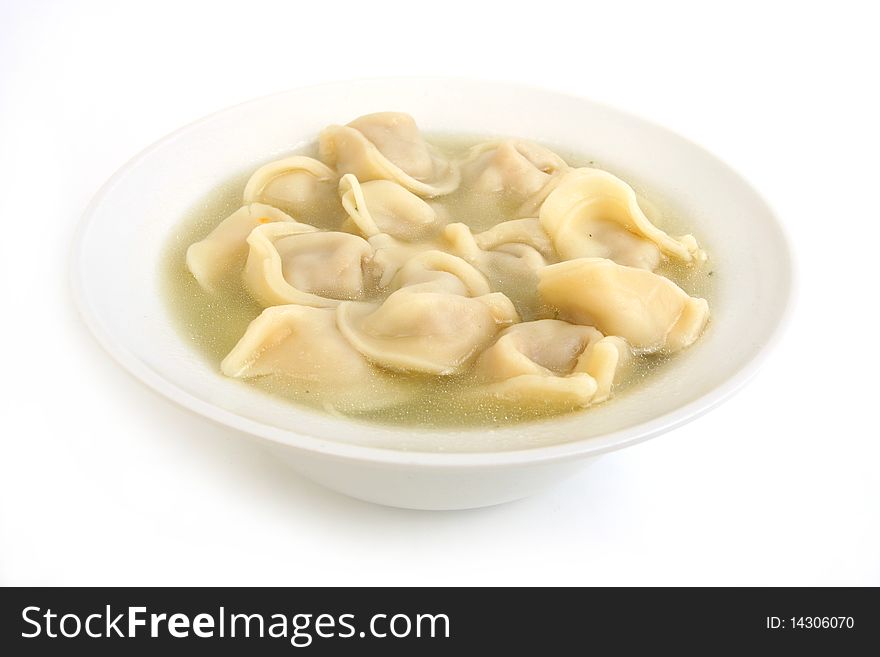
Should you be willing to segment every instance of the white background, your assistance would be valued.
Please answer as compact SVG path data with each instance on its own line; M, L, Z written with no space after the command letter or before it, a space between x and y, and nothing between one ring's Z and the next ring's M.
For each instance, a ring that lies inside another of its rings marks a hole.
M0 283L2 290L0 333L0 584L408 584L880 584L880 433L878 429L878 189L880 152L876 21L857 5L837 2L824 11L791 4L637 3L327 2L32 2L0 0ZM466 512L430 513L382 508L342 497L292 475L254 444L160 399L116 366L91 339L72 307L65 269L74 225L93 193L130 156L173 129L223 107L272 92L328 80L406 74L441 74L521 81L591 97L656 120L709 148L749 178L778 210L793 240L799 268L799 300L787 336L754 382L725 406L673 433L606 457L551 492L506 506Z

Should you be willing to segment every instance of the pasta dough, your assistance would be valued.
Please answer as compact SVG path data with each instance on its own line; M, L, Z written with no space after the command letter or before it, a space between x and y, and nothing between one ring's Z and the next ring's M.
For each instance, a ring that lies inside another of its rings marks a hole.
M667 232L669 213L653 212L657 225L647 217L633 188L609 172L567 161L545 146L521 139L494 139L478 143L427 140L409 115L390 112L362 116L346 125L331 125L318 135L317 158L298 153L258 167L243 188L237 187L225 215L243 199L246 204L227 216L215 216L191 240L185 255L187 279L195 289L185 307L200 308L205 317L189 316L187 329L197 343L203 339L224 374L321 409L382 421L488 425L537 418L601 404L698 339L709 319L706 255L693 236Z
M455 373L476 355L481 348L490 341L500 326L517 321L518 317L512 302L500 292L473 298L447 293L425 292L413 292L403 289L394 293L380 305L350 302L339 305L337 320L340 329L349 342L375 364L394 370L444 375Z
M235 264L244 258L248 250L247 239L252 230L260 225L275 222L296 222L287 214L273 207L259 203L251 203L241 208L225 219L203 239L191 245L186 252L186 265L203 289L209 292L215 291L217 284Z
M246 239L250 247L243 275L245 285L255 300L265 306L296 303L318 307L335 307L341 299L359 299L372 286L368 266L373 253L369 243L357 236L341 232L319 231L311 226L295 222L257 226Z
M296 304L275 306L265 309L248 327L241 339L221 363L221 370L226 377L249 378L277 375L308 383L313 389L317 386L332 390L335 401L347 410L375 408L401 403L407 393L399 383L373 367L341 335L336 326L335 310L326 308L315 308Z
M480 356L474 367L477 380L486 383L476 388L476 393L522 404L534 404L558 406L584 406L607 399L611 392L612 384L629 357L629 350L624 340L616 337L605 337L595 328L570 324L561 320L545 319L515 325L503 331L495 343Z
M624 266L603 258L580 258L548 266L539 272L539 292L548 303L559 310L560 316L575 323L593 325L604 332L624 338L635 348L647 352L665 351L671 353L687 347L697 339L705 326L709 316L708 305L704 299L691 297L667 278L642 269Z
M487 280L479 271L460 258L439 250L428 250L410 258L403 267L399 269L391 284L393 288L398 289L405 287L411 292L421 291L444 292L472 297L482 296L490 293L491 289Z
M521 202L533 197L546 187L553 177L569 168L564 160L548 149L529 141L508 139L495 142L488 142L474 147L468 159L463 166L463 178L472 189L482 192L504 192L514 199Z
M537 284L536 272L554 258L553 249L548 236L544 232L537 219L523 219L504 222L489 230L474 235L466 224L456 223L447 226L444 234L449 250L469 262L488 278L494 289L505 293L512 299L523 316L529 318L537 316L541 310L537 299L533 293Z
M397 239L387 234L383 233L367 239L373 250L373 262L376 272L378 272L380 288L388 288L395 275L410 259L427 251L441 249L439 244L433 241L409 243Z
M687 263L704 260L705 256L691 235L673 238L653 225L640 209L634 190L619 178L601 170L585 168L571 171L547 197L540 209L540 222L551 238L561 258L596 257L609 258L621 264L653 270L659 265L661 253Z
M331 208L339 203L336 192L337 175L334 170L317 160L304 156L293 156L266 164L258 169L248 180L243 195L244 204L259 202L277 207L298 219L312 220L322 214L327 214Z
M449 193L456 189L460 181L460 174L458 166L442 157L425 141L412 117L403 113L387 112L363 116L344 126L329 126L319 136L319 149L322 160L342 174L353 173L360 181L387 180L396 182L420 196L431 197Z
M345 174L340 181L339 191L344 209L349 216L350 224L346 225L368 238L383 234L406 241L415 241L426 236L435 231L439 222L436 210L420 198L397 183L385 180L375 180L361 184L353 174Z
M420 372L438 375L448 375L458 371L476 355L494 336L501 326L519 321L517 312L511 301L501 293L490 293L488 284L480 274L461 259L437 251L427 251L401 269L395 280L401 287L380 304L348 302L339 305L337 317L339 328L352 345L374 363L393 370Z

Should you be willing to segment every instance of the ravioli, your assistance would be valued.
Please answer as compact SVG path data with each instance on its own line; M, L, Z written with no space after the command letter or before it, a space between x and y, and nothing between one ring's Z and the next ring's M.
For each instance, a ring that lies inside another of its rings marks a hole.
M292 154L259 167L246 182L231 215L218 217L187 246L184 261L194 288L191 306L210 310L193 339L207 344L234 344L215 361L224 376L241 379L318 408L379 421L482 424L548 417L605 403L671 355L686 349L699 339L710 320L709 302L693 290L710 290L708 255L693 235L656 224L643 212L639 197L629 183L607 171L565 159L546 146L522 138L493 139L477 143L427 138L410 115L384 111L322 130L311 153ZM251 315L231 341L217 327L229 325L224 316ZM678 217L662 215L671 225L682 226Z
M255 300L265 307L292 303L320 307L335 307L340 300L361 298L371 286L369 264L373 254L372 248L366 240L348 233L333 231L320 231L311 226L294 222L257 226L246 239L250 247L243 274L244 284Z
M620 265L609 259L595 258L578 258L546 267L539 272L539 293L548 303L557 308L561 316L574 323L594 325L605 332L622 337L635 348L645 352L675 352L691 345L701 334L709 316L708 304L704 299L692 297L667 278L643 269Z
M344 126L329 126L319 136L319 151L324 162L342 174L352 173L361 181L382 180L392 180L420 196L433 197L454 191L460 183L460 172L458 164L443 157L425 140L412 117L402 113L386 112L363 116Z

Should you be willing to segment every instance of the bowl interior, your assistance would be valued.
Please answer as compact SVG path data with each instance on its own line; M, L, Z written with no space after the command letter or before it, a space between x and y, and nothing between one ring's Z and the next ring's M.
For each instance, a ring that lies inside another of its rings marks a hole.
M116 174L100 192L84 217L73 262L75 287L85 318L103 345L134 374L170 398L219 421L267 438L306 448L348 455L361 448L390 448L415 457L419 452L468 452L501 453L539 447L545 456L602 451L642 439L686 420L721 400L745 379L778 328L789 298L790 262L786 241L770 209L747 183L710 153L661 127L584 99L507 84L441 79L408 79L347 82L291 91L228 109L184 128L145 150ZM711 301L713 320L703 338L656 374L611 402L581 413L505 428L452 431L378 426L337 418L298 407L224 377L181 339L172 322L160 288L159 263L171 233L194 204L222 180L311 141L325 124L346 122L364 113L394 109L412 114L423 130L526 137L595 159L598 164L660 196L666 208L681 216L711 255L715 289Z

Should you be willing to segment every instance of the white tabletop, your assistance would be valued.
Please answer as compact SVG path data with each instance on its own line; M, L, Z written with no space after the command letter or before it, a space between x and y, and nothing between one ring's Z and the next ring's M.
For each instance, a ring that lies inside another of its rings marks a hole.
M875 68L880 58L874 27L866 13L836 2L834 11L770 8L764 3L740 3L728 13L697 3L534 3L512 10L513 3L273 3L252 1L235 3L3 2L0 6L0 171L2 318L2 436L0 440L0 584L797 584L880 584L880 446L877 355L880 140ZM378 507L340 496L293 475L253 443L174 406L125 374L94 342L75 313L67 285L67 258L74 225L92 194L129 157L162 135L209 112L270 92L326 80L406 74L444 74L523 81L592 97L651 118L706 146L749 178L781 214L795 243L800 287L796 314L784 341L754 382L730 402L680 430L605 458L549 493L500 507L465 512L427 513Z

